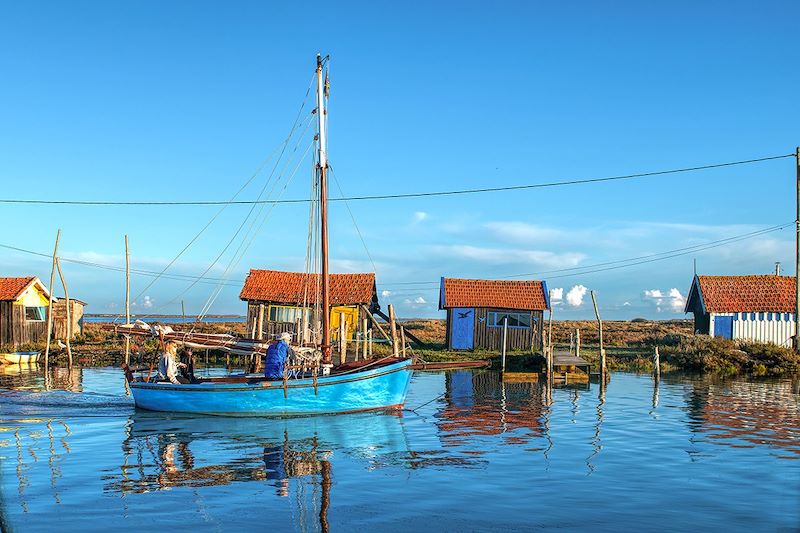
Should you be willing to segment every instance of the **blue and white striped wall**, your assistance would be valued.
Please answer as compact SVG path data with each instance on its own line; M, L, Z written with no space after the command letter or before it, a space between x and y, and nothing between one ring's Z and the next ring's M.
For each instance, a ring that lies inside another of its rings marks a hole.
M791 347L792 343L791 338L795 333L795 318L794 313L760 312L741 312L739 313L711 313L709 332L711 336L778 344L785 347Z

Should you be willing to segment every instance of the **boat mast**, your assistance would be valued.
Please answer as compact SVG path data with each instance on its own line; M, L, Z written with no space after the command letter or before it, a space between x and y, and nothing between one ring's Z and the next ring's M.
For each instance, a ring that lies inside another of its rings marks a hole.
M330 307L328 247L327 208L327 172L328 168L326 148L326 131L325 124L326 114L324 98L323 59L318 53L316 70L317 80L318 149L318 161L320 200L321 261L322 308L322 356L323 372L332 366L330 339Z

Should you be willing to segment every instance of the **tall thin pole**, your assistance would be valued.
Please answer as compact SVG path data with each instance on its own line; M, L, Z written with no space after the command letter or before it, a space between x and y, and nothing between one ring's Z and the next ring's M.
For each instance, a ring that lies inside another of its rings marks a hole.
M45 356L45 369L49 368L49 357L51 338L53 327L53 304L54 296L53 298L54 279L55 277L58 246L60 238L60 227L57 232L53 255L49 291L50 291L49 298L48 313L47 334Z
M325 126L326 114L324 100L323 60L318 53L316 70L317 80L318 145L319 149L318 157L320 188L320 224L321 236L322 318L322 363L324 368L332 366L330 335L330 303L329 280L327 206L327 175L326 130Z
M796 284L795 299L795 326L794 345L795 351L800 352L800 342L798 342L798 317L800 317L800 147L796 147L796 152L796 266L796 271L795 280Z
M60 258L56 258L56 265L58 273L64 289L65 297L66 322L65 335L66 349L68 356L69 366L71 369L73 360L72 356L70 339L72 335L72 331L71 306L69 297L67 284L64 277L60 262Z
M128 236L126 234L124 238L125 242L126 277L125 298L126 325L130 325L130 267L129 244ZM125 363L130 364L130 338L127 334L125 337Z
M591 298L593 303L594 309L598 323L599 345L600 372L601 376L601 382L604 381L606 374L606 362L605 351L603 345L603 331L602 322L596 300L594 291L590 291Z

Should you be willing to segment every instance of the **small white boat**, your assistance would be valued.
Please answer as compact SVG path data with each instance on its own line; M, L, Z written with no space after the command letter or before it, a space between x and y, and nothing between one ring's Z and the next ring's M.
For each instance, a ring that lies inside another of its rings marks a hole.
M27 351L25 352L16 352L0 353L0 364L30 364L37 363L42 352L34 351Z

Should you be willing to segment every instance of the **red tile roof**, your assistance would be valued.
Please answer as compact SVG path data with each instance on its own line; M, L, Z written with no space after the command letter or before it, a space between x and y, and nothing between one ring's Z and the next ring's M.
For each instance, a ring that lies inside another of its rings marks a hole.
M795 312L795 278L787 276L765 275L753 275L751 276L698 276L697 280L706 312L722 313L737 312Z
M240 294L240 299L248 301L259 301L286 304L301 305L305 302L309 304L315 304L317 299L317 285L320 274L311 274L270 270L251 269ZM331 305L350 305L363 304L369 306L373 301L377 302L376 286L374 273L330 274L330 293Z
M516 281L443 278L440 290L440 309L459 307L515 309L524 310L547 310L549 301L546 295L546 284L542 281L534 280Z
M0 278L0 301L17 300L22 294L37 278L33 276L29 277L4 277Z

